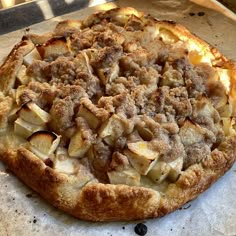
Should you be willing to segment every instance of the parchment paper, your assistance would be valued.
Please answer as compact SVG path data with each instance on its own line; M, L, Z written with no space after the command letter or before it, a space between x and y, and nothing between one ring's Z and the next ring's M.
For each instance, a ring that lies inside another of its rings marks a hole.
M208 236L212 235L216 236L224 235L231 236L236 235L236 165L223 177L207 191L200 196L195 200L190 202L179 210L160 219L133 222L99 223L94 223L77 220L54 208L48 204L35 193L15 178L12 174L7 172L4 166L0 163L0 236L45 236L49 235L62 236L109 236L136 235L134 231L134 226L140 222L144 222L148 226L148 231L146 235L165 236ZM111 3L65 15L30 27L33 32L43 32L48 31L53 28L56 22L62 19L83 18L87 15L95 11L102 9L107 9L116 5L121 6L132 6L147 13L149 13L160 19L167 19L174 20L186 26L193 32L215 46L228 57L236 60L236 23L222 15L214 11L203 8L188 1L168 0L144 1L122 0L114 3ZM21 30L6 35L0 36L0 59L8 54L12 47L23 35L25 31ZM204 12L204 16L199 16L199 12Z

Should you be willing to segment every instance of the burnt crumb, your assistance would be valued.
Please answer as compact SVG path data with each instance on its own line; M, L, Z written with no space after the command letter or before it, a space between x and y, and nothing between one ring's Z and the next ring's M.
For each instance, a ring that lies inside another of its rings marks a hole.
M179 210L185 210L191 207L191 204L185 207L180 207Z
M185 210L191 207L191 204L187 206L182 208L183 209Z
M138 223L140 224L137 224L134 228L135 233L138 235L142 236L146 235L147 231L148 230L146 225L142 223Z
M125 230L125 226L123 226L122 229Z
M28 198L31 198L33 196L32 193L30 193L26 194L27 199Z
M198 12L198 16L204 16L205 14L205 12Z
M33 192L29 193L28 192L25 196L28 198L36 198L37 196L37 194Z
M45 163L47 166L52 168L53 166L53 161L49 158L48 157L45 161Z
M4 186L7 188L7 185Z
M170 230L171 231L173 231L172 227Z
M18 211L16 208L15 212L17 213Z
M15 199L16 198L12 198L13 202Z
M163 20L163 21L173 25L176 25L176 22L172 20Z
M33 217L34 219L27 222L31 223L35 223L33 224L37 223L37 221L36 216Z
M28 37L24 35L22 38L22 41L28 40ZM21 44L22 46L27 44L25 43L27 42L22 42Z
M190 11L189 16L195 16L195 13L191 12Z

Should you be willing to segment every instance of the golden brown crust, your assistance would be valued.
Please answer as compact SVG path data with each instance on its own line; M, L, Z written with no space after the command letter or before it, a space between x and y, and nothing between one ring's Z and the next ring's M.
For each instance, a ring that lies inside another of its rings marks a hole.
M19 149L18 152L7 152L2 157L2 161L24 182L33 189L54 206L67 212L78 218L95 221L110 221L131 220L158 217L163 216L177 209L187 202L195 198L204 191L226 172L233 164L235 160L236 146L236 137L229 138L220 145L219 149L212 153L212 155L201 163L192 166L184 172L176 183L169 185L167 190L163 196L158 192L150 189L139 187L133 187L122 185L113 185L97 183L80 183L79 179L74 177L58 173L46 165L29 151L23 148Z
M5 130L3 129L7 128L8 124L8 116L10 109L11 111L12 103L12 98L7 96L8 97L4 97L0 98L0 130Z
M97 180L90 177L69 175L60 173L45 165L46 164L31 152L24 148L20 148L17 150L8 150L4 152L0 158L9 168L12 172L54 206L78 218L93 221L113 221L130 220L150 218L163 216L177 209L187 202L195 198L204 191L227 171L232 166L235 161L236 155L236 137L228 137L222 142L218 148L213 150L211 154L199 163L192 165L184 171L180 177L175 183L169 184L167 190L161 193L150 188L138 187L132 187L125 185L115 185L98 183ZM213 66L229 70L231 74L231 80L230 95L233 101L236 96L235 91L235 74L236 63L229 61L216 49L194 36L182 26L169 21L159 21L147 16L150 24L157 24L158 29L164 28L170 31L181 40L189 44L193 43L202 54L208 58ZM3 65L0 69L0 78L1 76L0 89L4 92L8 92L14 82L15 76L20 65L22 64L23 56L33 48L32 43L28 40L23 40L11 53ZM75 28L84 28L89 26L106 18L117 19L122 23L126 21L127 15L134 14L139 17L143 14L128 8L124 9L116 9L103 13L98 13L91 16L86 20L82 22L65 21L56 28L56 35L64 36L63 31L69 34L73 32ZM32 40L41 44L45 43L53 34L50 33L44 37L38 38L32 35ZM10 77L5 78L6 75Z
M6 59L4 63L0 68L0 91L1 91L6 94L14 85L16 77L16 75L19 69L22 64L24 55L25 55L30 52L34 48L34 44L27 38L23 38L21 42L16 45L12 50Z
M195 44L198 48L199 53L200 52L211 59L212 65L218 65L224 68L224 64L229 61L228 60L228 59L220 53L217 49L201 39L194 35L184 27L184 26L171 21L160 21L155 19L151 17L151 18L159 24L164 26L165 28L170 30L170 31L175 33L181 40L191 43L194 42L194 46Z

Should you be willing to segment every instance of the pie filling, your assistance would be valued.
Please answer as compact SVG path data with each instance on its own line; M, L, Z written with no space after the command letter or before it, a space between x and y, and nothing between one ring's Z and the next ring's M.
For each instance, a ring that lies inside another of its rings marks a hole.
M35 45L33 50L25 56L22 64L17 69L16 79L6 95L0 95L0 113L1 143L16 148L23 146L33 153L55 171L70 175L91 174L101 183L122 184L133 186L143 186L163 191L168 184L176 181L184 170L208 157L215 148L229 135L235 134L232 104L228 96L227 77L228 71L215 66L210 58L188 40L183 40L170 29L148 17L137 15L118 15L109 18L101 15L99 19L74 23L62 22L56 28L51 39L47 40L46 36L28 35ZM64 24L68 25L62 35L59 28Z

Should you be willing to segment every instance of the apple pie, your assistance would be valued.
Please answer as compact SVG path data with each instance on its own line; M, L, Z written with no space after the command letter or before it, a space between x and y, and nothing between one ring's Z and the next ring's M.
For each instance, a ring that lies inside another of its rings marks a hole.
M68 20L58 23L53 31L40 35L27 32L22 39L12 50L0 68L0 160L21 180L55 207L80 219L95 221L114 221L144 219L163 216L177 209L207 189L233 165L236 157L236 105L236 92L235 88L236 74L236 63L226 58L218 50L189 32L186 28L172 21L161 21L130 8L117 8L110 10L96 13L83 20Z

